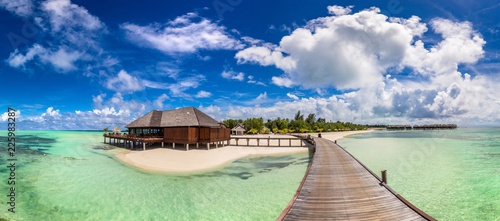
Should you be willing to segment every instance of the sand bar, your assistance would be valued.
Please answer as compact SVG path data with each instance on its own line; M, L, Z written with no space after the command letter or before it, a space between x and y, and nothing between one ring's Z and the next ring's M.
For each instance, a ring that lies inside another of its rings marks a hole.
M267 146L267 141L261 141L260 146L257 146L256 140L251 140L248 147L245 141L240 140L239 145L244 145L246 146L235 146L235 140L231 140L231 145L208 150L204 148L197 149L193 148L187 152L184 148L171 149L173 148L154 148L143 151L124 151L116 154L117 158L126 163L139 168L150 171L170 173L177 173L198 172L216 169L238 159L251 156L261 156L281 154L289 154L309 151L309 147L305 146L300 147L300 141L296 140L292 141L290 148L289 141L281 141L281 147L277 147L279 141L275 140L271 140L270 147ZM370 132L374 130L368 130L364 131L356 131L334 132L322 133L322 137L331 140L337 140L355 134ZM275 138L279 137L283 138L294 137L287 135L248 135L245 137L256 138ZM317 134L308 134L306 135L317 136Z

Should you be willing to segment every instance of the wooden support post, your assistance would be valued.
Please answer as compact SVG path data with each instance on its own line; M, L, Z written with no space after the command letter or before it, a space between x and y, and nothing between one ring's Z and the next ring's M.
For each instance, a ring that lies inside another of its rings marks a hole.
M278 138L278 145L280 148L280 143L281 139Z
M289 139L289 146L291 146L291 139Z
M146 143L143 143L143 149L145 152L146 148Z
M189 144L186 144L186 150L189 150Z
M210 143L207 143L207 149L210 150Z
M198 150L199 146L199 143L196 143L196 147Z
M334 143L337 144L337 140L335 140Z
M173 149L175 149L175 143L171 144L173 145Z
M266 146L270 146L270 139L268 137L267 142L268 145Z
M236 140L236 146L238 146L238 143L239 139L238 138L234 139Z
M300 139L300 145L303 146L303 141L304 140Z
M134 145L135 141L132 141L131 145L131 149L134 149Z
M104 135L104 143L106 143L106 137Z
M162 148L164 147L164 142L161 142Z
M386 170L382 170L381 173L382 171L382 183L387 184L387 175Z
M247 146L249 146L249 138L247 138Z
M257 138L257 146L259 146L259 141L261 140Z
M218 147L218 143L216 141L215 145L217 149Z

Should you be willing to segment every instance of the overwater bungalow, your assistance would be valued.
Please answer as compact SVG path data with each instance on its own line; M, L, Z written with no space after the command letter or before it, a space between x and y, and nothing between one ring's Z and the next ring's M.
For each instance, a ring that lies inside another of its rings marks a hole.
M214 119L194 107L188 107L173 110L161 111L154 110L132 122L125 127L129 129L129 134L133 136L148 136L152 137L163 138L163 142L172 143L188 144L216 142L221 141L226 141L230 139L229 129L227 129Z
M411 130L412 128L412 126L410 125L391 125L387 126L387 129L390 130Z
M138 142L143 144L144 148L146 143L163 143L172 143L175 148L175 144L185 144L188 150L190 144L206 144L219 143L230 140L230 129L225 128L222 123L218 122L212 118L194 107L187 107L178 109L163 111L154 110L141 117L127 125L129 133L118 137L110 135L106 136L114 139L127 141L132 141L132 144Z
M426 130L439 129L456 129L457 127L457 125L455 124L433 124L431 125L415 125L414 124L413 129L422 129Z

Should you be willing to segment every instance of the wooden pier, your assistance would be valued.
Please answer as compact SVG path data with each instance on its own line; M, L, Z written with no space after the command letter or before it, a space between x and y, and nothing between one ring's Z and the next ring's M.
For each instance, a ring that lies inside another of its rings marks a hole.
M196 149L197 148L202 145L206 145L209 150L211 145L217 148L217 147L227 145L245 145L239 141L245 140L247 146L255 146L255 144L250 145L250 140L255 140L257 145L257 146L261 146L261 140L263 144L269 146L276 146L270 144L270 140L277 140L278 142L277 146L280 147L283 143L284 146L292 146L292 141L300 141L300 146L303 146L303 140L307 140L309 138L305 137L295 136L297 137L288 137L284 138L272 137L231 137L230 140L217 140L213 142L201 143L196 143L191 145L196 145ZM124 134L118 135L110 134L106 134L108 135L103 135L104 139L104 143L107 143L119 146L128 147L132 149L142 147L144 151L148 145L149 146L155 143L161 143L163 148L165 143L171 143L175 150L176 145L175 141L167 140L161 137L131 137ZM182 144L189 150L189 144ZM263 142L267 141L267 143Z
M290 137L285 138L279 137L272 137L274 138L268 137L269 138L263 137L241 137L231 136L231 140L233 140L235 141L234 145L238 146L240 145L239 141L241 140L245 140L246 142L246 146L250 146L249 143L250 140L256 140L257 144L257 146L260 146L260 141L267 141L267 146L270 146L270 141L273 140L277 140L278 142L278 147L280 147L283 140L283 144L286 145L287 142L288 146L292 146L292 139L293 141L297 140L301 141L299 146L303 146L303 140L306 139L298 136L292 138ZM234 144L233 143L229 143L232 144Z
M295 195L277 220L399 220L436 220L414 206L393 190L375 174L350 154L337 144L328 140L320 138L314 138L316 149L312 161Z

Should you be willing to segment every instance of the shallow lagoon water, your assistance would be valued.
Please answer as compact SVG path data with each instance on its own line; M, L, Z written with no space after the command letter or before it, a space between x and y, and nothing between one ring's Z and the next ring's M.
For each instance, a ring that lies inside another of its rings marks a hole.
M8 213L5 203L0 212L0 218L11 220L246 220L273 220L280 214L295 192L310 162L310 156L306 153L279 156L243 158L219 169L207 173L171 175L145 172L123 164L114 158L114 154L122 149L102 144L102 132L54 131L22 131L17 133L16 214ZM455 130L423 131L380 131L352 136L338 141L340 144L376 173L384 169L388 170L388 184L415 205L439 220L500 220L500 128L463 128ZM0 154L0 179L8 179L6 154ZM0 182L0 194L8 194L7 182ZM4 135L0 139L0 151L6 153L6 141Z
M158 174L139 170L126 165L115 159L114 154L122 149L103 144L102 132L54 131L22 131L17 133L16 170L16 214L8 213L5 205L0 213L0 218L11 220L274 220L287 205L300 183L310 161L309 153L303 153L277 156L244 158L233 162L224 167L210 172L195 174ZM0 169L0 177L6 181L8 177L6 166ZM1 152L7 152L5 136L1 136ZM5 182L1 182L0 188L6 196L9 187ZM2 154L0 160L1 165L7 165L6 156Z
M371 133L358 135L339 140L339 144L351 153L373 171L379 174L381 170L387 170L389 186L399 193L413 204L438 220L500 220L500 128L460 128L456 130L385 131L378 131Z

